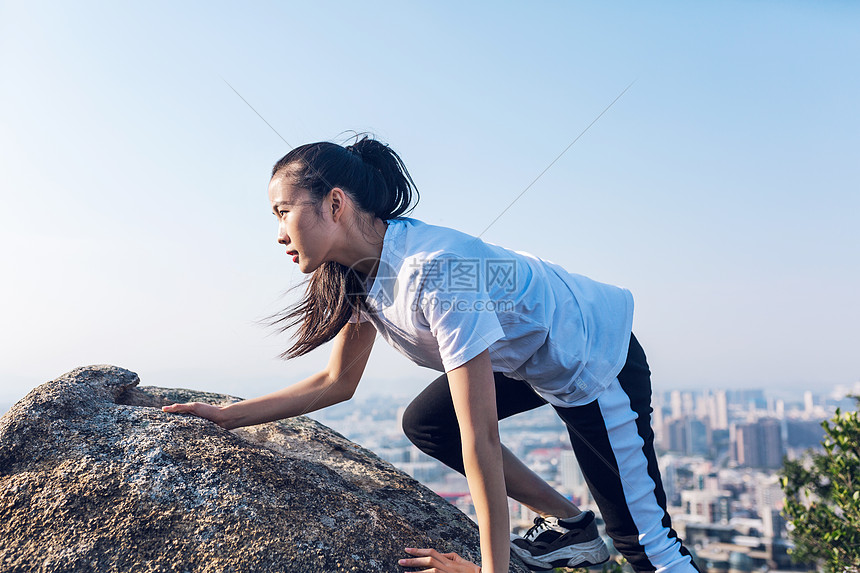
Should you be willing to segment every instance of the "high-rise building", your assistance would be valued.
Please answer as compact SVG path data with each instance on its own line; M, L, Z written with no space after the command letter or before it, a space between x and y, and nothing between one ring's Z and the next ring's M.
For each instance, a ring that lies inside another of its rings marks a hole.
M579 464L573 451L571 450L562 450L559 457L560 475L560 480L563 487L569 490L574 490L586 485Z
M682 392L681 395L682 410L681 411L682 415L689 415L693 414L695 409L694 404L694 398L692 392Z
M728 428L728 404L726 391L721 390L709 396L708 407L708 415L712 430L720 430Z
M782 466L783 447L781 435L780 421L773 418L763 418L756 422L737 425L735 435L736 439L735 450L737 463L742 466L761 468L778 468Z
M571 496L578 505L585 506L591 505L593 502L590 491L586 483L575 455L572 450L562 450L559 455L559 475L563 493Z
M762 389L739 389L727 391L728 403L739 405L752 410L766 408L766 398Z
M660 462L661 466L661 477L665 494L670 505L676 505L680 500L680 496L678 488L677 469L677 461L673 456L669 455L663 457Z
M687 435L686 421L683 417L669 421L665 426L665 432L666 438L665 442L668 450L684 454L686 453Z
M703 419L709 417L711 400L711 393L709 392L705 394L698 394L694 395L695 405L694 415L698 418Z
M761 430L762 438L762 447L764 451L763 459L765 468L782 468L784 451L782 438L781 421L773 418L760 419L758 424Z
M814 414L814 400L813 395L811 391L804 391L804 410L806 415L810 417Z
M664 442L668 450L686 455L704 455L708 453L708 427L700 420L689 416L685 416L679 419L672 420L665 425L664 432L667 438Z
M708 428L702 421L694 418L687 418L687 438L686 451L687 455L706 455L708 452Z
M677 390L673 390L670 395L671 417L677 419L683 416L683 408L682 401L681 392Z
M652 425L655 433L662 433L663 429L664 421L664 416L662 407L658 406L654 406L652 416Z

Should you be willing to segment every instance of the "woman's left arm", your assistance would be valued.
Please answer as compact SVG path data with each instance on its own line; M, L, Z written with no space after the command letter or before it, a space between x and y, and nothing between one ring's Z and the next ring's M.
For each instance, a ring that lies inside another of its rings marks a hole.
M447 372L453 402L461 433L463 459L470 492L478 520L482 561L482 573L499 573L508 571L510 558L508 505L504 477L501 444L499 436L495 392L495 384L489 352L486 350L463 365ZM400 561L402 565L417 567L425 566L434 567L440 571L466 571L463 560L445 560L433 550L411 550L410 553L424 557Z

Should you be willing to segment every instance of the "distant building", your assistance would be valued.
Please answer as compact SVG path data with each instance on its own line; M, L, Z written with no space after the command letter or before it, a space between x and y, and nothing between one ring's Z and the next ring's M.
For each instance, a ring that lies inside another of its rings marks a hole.
M674 419L664 424L664 444L667 450L673 452L684 453L686 441L685 428L685 424L683 419Z
M729 404L735 404L746 408L757 409L765 409L767 404L763 389L743 389L739 390L730 390L726 392Z
M732 517L731 506L731 497L727 495L722 495L715 500L713 507L712 521L715 523L724 524L728 524Z
M728 404L726 391L721 390L708 397L708 415L710 422L711 428L715 430L722 429L728 429L729 425L728 420Z
M718 524L727 524L731 518L730 504L732 500L727 492L696 490L683 490L681 494L681 506L686 515L695 517L703 523Z
M677 390L673 390L670 395L671 417L677 419L682 417L684 413L683 409L681 392Z
M699 455L706 455L708 451L708 427L700 420L686 416L664 424L664 444L667 450L690 456Z
M695 409L694 404L694 398L692 393L688 392L684 392L681 394L682 408L682 415L692 415Z
M560 480L563 487L570 490L574 490L579 488L585 486L585 481L578 462L574 453L572 450L562 450L559 456L560 474Z
M782 466L783 448L781 434L780 421L773 418L762 418L756 422L747 424L737 424L735 435L735 452L738 465L755 468L769 468L774 469Z
M678 462L672 455L662 457L660 463L661 477L665 494L670 505L677 505L680 501L680 495L678 487L677 466Z
M687 446L686 451L688 455L707 455L708 451L708 428L705 423L697 419L689 419L687 427Z
M653 409L652 418L652 424L654 431L658 434L662 434L663 430L664 422L664 415L663 408L658 405L654 405Z
M573 498L578 505L591 505L593 502L590 491L586 483L575 455L572 450L562 450L559 455L559 479L561 483L561 491Z

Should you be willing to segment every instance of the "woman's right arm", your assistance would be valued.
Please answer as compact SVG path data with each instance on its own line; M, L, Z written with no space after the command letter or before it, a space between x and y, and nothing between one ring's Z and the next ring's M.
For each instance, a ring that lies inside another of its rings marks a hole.
M353 395L366 366L376 335L376 330L370 322L356 324L351 322L344 326L335 338L329 362L326 369L290 386L267 395L246 400L222 407L196 402L164 406L163 411L175 413L190 413L210 420L227 429L258 424L305 414L350 399Z

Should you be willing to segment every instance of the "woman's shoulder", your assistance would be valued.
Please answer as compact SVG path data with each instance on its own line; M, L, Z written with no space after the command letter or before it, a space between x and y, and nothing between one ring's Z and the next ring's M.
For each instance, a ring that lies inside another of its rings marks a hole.
M412 217L397 217L389 220L389 224L393 224L413 233L423 235L454 235L474 239L475 237L451 227L437 224L429 223L423 220Z
M419 219L407 217L400 217L392 220L388 224L395 224L395 248L400 251L401 256L432 258L444 257L453 258L465 258L486 256L487 244L478 237L450 227L428 223Z

